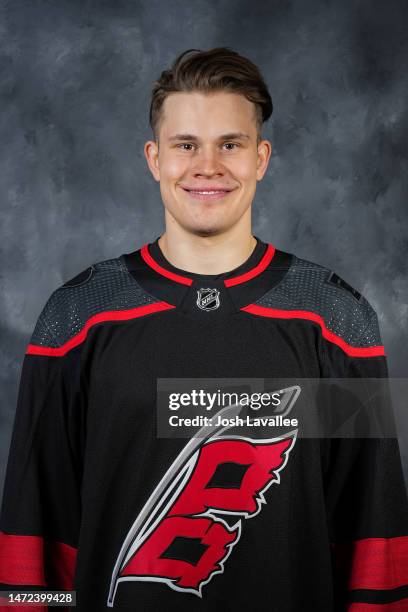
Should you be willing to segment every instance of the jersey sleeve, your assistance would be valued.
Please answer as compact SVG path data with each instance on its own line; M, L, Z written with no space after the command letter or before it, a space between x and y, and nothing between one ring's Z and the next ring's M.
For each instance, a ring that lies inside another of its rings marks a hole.
M392 612L396 610L408 610L408 501L397 435L380 437L353 437L331 438L324 441L324 482L328 529L330 538L336 610L356 612ZM325 377L371 379L388 379L388 365L381 339L377 315L367 301L368 316L355 342L348 346L324 341L322 347ZM376 408L387 412L388 422L395 423L388 380L379 382L383 391L378 396L380 400Z
M26 589L73 590L81 512L81 497L80 493L84 439L84 414L81 390L80 345L67 350L62 346L60 336L61 319L58 311L61 294L64 290L60 288L50 297L38 319L23 359L6 473L0 518L0 589L17 591Z

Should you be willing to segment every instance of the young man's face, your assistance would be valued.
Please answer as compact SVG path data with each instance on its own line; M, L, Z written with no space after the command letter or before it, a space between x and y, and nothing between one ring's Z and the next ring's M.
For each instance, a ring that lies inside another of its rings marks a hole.
M194 92L171 94L165 99L159 137L159 148L153 140L145 143L145 154L154 178L160 182L160 191L167 214L184 229L198 235L209 235L221 233L236 224L251 206L256 190L256 182L262 178L266 170L272 148L270 143L264 139L257 145L257 137L254 105L242 95L226 92L206 94ZM214 194L199 193L203 191L218 191Z

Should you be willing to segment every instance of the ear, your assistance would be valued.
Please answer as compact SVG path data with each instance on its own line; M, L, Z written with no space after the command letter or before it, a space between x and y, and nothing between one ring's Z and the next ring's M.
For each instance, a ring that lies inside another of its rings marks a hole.
M149 169L152 174L154 179L158 182L160 181L159 160L159 155L158 142L150 140L145 143L144 148L144 153Z
M257 173L257 180L260 181L263 177L267 169L269 161L272 151L272 143L267 140L263 140L259 143L258 148Z

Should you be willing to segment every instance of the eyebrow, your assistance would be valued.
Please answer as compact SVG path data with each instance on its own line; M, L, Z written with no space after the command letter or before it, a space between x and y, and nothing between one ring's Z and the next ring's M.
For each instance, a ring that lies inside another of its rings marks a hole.
M222 140L245 139L249 140L251 138L248 134L241 132L231 132L218 136L217 140L221 141ZM200 139L196 136L192 134L184 133L186 134L176 134L170 137L169 137L168 141L171 142L179 140L186 140L199 141Z

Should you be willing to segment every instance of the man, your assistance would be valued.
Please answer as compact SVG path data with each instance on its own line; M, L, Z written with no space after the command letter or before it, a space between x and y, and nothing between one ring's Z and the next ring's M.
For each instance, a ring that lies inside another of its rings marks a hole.
M276 413L265 407L265 427L255 427L257 419L234 401L218 412L217 426L204 419L212 405L197 409L198 422L191 437L169 433L169 422L178 425L185 398L210 398L202 392L209 380L230 391L249 387L252 380L293 380L295 384L271 389L284 417L308 391L302 381L324 378L387 378L387 366L375 312L366 299L331 270L283 251L251 234L251 208L258 182L264 177L272 150L271 142L260 138L261 124L272 114L272 101L257 67L227 47L206 51L188 50L154 84L150 118L154 136L144 147L148 167L159 184L165 211L165 232L155 240L117 258L97 262L53 292L36 323L24 360L1 516L1 580L4 589L75 589L79 609L264 610L284 611L377 610L408 609L408 508L397 439L301 437L297 420L280 421L283 429L274 429ZM160 400L169 389L181 389L187 383L187 393L171 393L171 418Z

